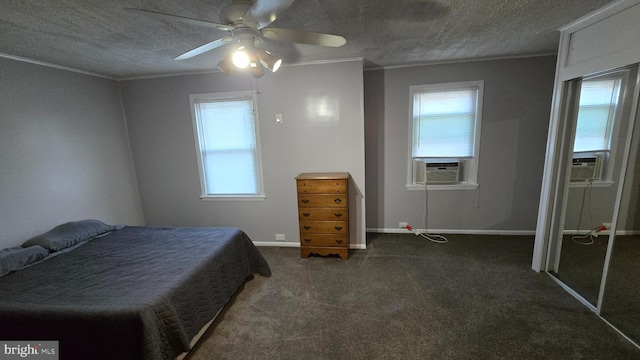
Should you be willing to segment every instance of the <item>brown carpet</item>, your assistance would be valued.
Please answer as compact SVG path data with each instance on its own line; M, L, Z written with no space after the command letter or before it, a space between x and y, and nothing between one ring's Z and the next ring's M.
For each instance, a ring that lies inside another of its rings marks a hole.
M270 279L257 276L245 285L189 355L188 360L217 359L640 359L640 351L558 286L547 274L533 272L530 267L534 237L451 235L447 244L436 244L410 234L370 234L368 250L352 250L350 259L345 261L332 257L315 257L301 259L297 248L259 248L273 269Z

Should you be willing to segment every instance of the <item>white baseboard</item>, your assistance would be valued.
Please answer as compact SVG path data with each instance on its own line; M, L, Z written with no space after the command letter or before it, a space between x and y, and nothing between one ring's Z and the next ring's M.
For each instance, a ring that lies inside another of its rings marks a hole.
M508 235L512 236L517 235L535 235L535 230L476 230L454 229L428 229L427 233L434 234L459 234L482 235ZM400 234L404 233L411 234L411 232L403 228L367 228L366 231L376 233L398 233ZM416 229L422 232L426 231L423 229Z
M252 241L255 246L258 247L264 246L265 247L300 247L300 243L298 242L275 241ZM366 249L366 244L350 244L350 249Z
M616 230L616 235L620 236L631 235L640 235L640 230ZM588 234L591 230L586 229L584 230L563 230L563 234L568 235L577 235ZM610 234L610 230L604 230L597 233L599 235L608 235Z
M535 230L475 230L453 229L429 229L427 233L434 234L455 234L478 235L494 235L517 236L530 236L535 235ZM254 245L258 247L300 247L300 242L280 241L253 241ZM410 234L412 233L403 228L367 228L366 233L385 233ZM619 235L640 235L640 230L621 230L616 232ZM350 249L366 249L366 244L350 244ZM565 234L579 233L576 230L565 230ZM608 235L610 231L606 230L598 234L602 235ZM418 229L419 231L424 232L424 229Z
M300 247L300 243L298 242L277 241L253 241L254 245L258 247L260 246L279 247Z

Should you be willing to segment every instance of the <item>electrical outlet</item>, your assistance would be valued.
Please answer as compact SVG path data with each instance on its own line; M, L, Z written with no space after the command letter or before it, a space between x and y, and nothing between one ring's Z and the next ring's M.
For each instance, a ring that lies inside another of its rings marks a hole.
M408 222L399 222L399 227L402 228L406 228L408 226Z
M613 224L610 223L603 223L602 226L604 226L606 230L610 230L611 229L611 225Z
M285 241L285 234L275 234L275 240L278 241Z

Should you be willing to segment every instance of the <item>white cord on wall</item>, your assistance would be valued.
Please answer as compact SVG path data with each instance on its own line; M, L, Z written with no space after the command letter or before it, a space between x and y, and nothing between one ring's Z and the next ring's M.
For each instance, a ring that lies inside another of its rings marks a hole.
M604 230L603 226L599 226L593 229L593 217L591 207L591 196L593 180L589 180L588 185L584 188L582 200L577 227L578 232L581 226L585 202L588 192L588 197L587 206L589 215L590 225L591 230L585 234L581 235L580 234L572 236L571 240L577 244L582 245L590 245L594 244L598 232ZM588 239L587 241L583 241L583 239Z
M428 206L428 190L426 182L422 184L424 184L425 190L425 200L422 223L422 227L423 231L412 228L410 225L406 226L407 230L412 231L416 236L420 236L426 239L435 243L445 243L449 240L444 236L436 234L429 234L427 231Z

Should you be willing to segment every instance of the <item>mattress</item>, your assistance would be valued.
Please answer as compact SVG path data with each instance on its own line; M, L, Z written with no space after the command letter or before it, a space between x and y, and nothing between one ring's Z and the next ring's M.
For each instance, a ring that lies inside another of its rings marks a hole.
M210 320L219 312L242 284L255 273L270 277L270 267L246 234L237 228L193 228L125 227L98 238L92 239L72 250L49 258L29 267L0 278L0 340L54 340L59 342L59 354L62 359L172 359L189 349L189 341Z

